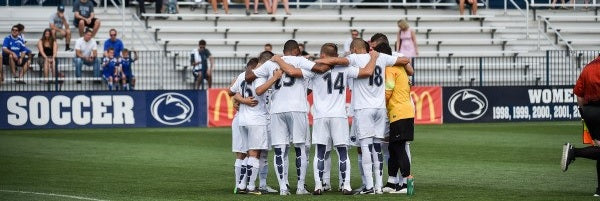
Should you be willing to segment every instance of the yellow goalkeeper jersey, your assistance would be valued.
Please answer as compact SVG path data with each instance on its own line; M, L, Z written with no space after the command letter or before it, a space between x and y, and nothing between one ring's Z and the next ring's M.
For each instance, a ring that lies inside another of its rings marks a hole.
M385 82L386 92L386 101L389 121L392 122L403 119L414 118L414 105L410 96L410 85L409 81L408 76L404 67L398 66L390 66L386 68Z

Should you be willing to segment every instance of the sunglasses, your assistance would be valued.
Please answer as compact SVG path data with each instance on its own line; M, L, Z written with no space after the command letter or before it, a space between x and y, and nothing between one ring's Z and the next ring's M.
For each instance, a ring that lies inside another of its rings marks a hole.
M110 34L111 38L113 36L116 36L116 34Z

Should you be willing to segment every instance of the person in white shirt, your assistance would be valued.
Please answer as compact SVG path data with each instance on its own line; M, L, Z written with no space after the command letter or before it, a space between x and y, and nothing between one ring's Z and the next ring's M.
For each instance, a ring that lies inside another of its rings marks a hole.
M73 61L75 63L76 71L76 77L79 78L81 77L81 69L84 64L88 66L93 66L94 77L100 77L100 67L101 61L99 57L98 59L97 52L97 45L96 41L92 37L92 31L86 30L83 37L77 40L75 45L76 55ZM81 80L77 80L77 83L81 83Z
M344 51L344 55L342 56L346 56L350 54L351 54L350 48L351 44L351 42L355 39L359 38L359 34L358 30L354 29L353 29L349 32L351 32L351 37L347 39L344 43L343 49Z
M384 137L385 127L385 118L387 114L385 102L385 92L384 79L386 66L399 65L405 65L411 61L406 58L401 58L381 53L377 59L375 68L373 74L367 78L354 79L353 87L352 99L357 126L358 138L362 153L362 165L365 176L366 189L360 192L362 194L382 194L382 183L383 157L381 153L381 142ZM330 65L344 65L363 68L370 61L370 56L367 52L368 43L361 39L355 39L351 44L351 48L352 54L344 58L332 58L322 59L316 62ZM373 172L375 176L375 185L373 182Z

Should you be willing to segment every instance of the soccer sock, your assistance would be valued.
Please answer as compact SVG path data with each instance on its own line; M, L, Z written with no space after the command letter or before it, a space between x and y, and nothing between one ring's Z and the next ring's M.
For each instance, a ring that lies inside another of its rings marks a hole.
M365 182L366 180L364 172L362 165L362 153L358 153L357 156L358 166L361 177L361 185L365 187L366 187L366 182Z
M290 149L289 151L289 146L285 145L284 162L284 176L285 180L286 188L289 188L289 182L288 178L289 174L289 166L290 168L289 161L289 155Z
M596 146L587 146L589 147L579 148L573 148L575 158L576 157L580 157L589 159L594 160L600 160L600 147Z
M383 185L383 176L382 178L383 172L383 158L381 146L381 139L375 138L373 140L373 151L371 152L373 161L373 168L375 180L375 188L377 189L381 189Z
M246 172L247 174L247 165L248 157L247 157L242 161L241 168L241 169L239 181L238 185L237 185L239 189L246 189L247 181Z
M398 182L398 181L397 177L393 176L389 176L387 182L390 183L397 184Z
M234 165L236 186L237 186L238 183L240 183L241 168L243 160L239 159L236 159Z
M366 189L371 189L374 187L373 180L373 162L372 155L371 153L373 149L372 138L368 138L364 139L361 139L360 142L362 154L362 164L364 178L364 182Z
M127 84L122 84L123 90L128 90L128 88Z
M259 161L258 159L254 157L250 157L248 160L247 169L247 177L249 178L248 183L248 190L252 191L256 189L255 183L257 178L259 166Z
M343 183L343 188L346 189L350 189L350 178L351 166L350 161L348 155L347 147L345 146L338 146L340 147L336 147L339 158L339 170L341 183Z
M326 150L325 153L324 158L324 164L323 177L323 181L322 179L323 184L329 184L327 185L331 186L331 162L330 151ZM326 147L325 149L327 149Z
M268 150L262 150L260 154L259 163L259 186L262 187L266 187L267 185L268 167Z
M298 179L297 188L304 188L306 174L308 163L307 158L307 154L304 143L299 143L295 145L296 155L296 164Z
M280 190L287 190L287 177L284 172L284 171L287 167L285 164L284 160L286 149L286 145L275 145L274 148L274 168L277 174L278 183L279 183Z
M315 184L315 190L321 189L322 191L323 187L322 185L323 183L323 178L325 166L325 145L319 144L317 144L315 149L315 154L313 162L313 168Z

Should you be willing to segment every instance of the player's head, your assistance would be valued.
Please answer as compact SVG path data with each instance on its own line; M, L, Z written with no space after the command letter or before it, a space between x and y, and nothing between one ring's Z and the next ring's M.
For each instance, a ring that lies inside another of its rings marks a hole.
M112 48L110 48L107 50L107 54L108 58L113 58L114 56L114 48L110 47Z
M330 43L326 43L322 45L320 52L320 57L323 58L334 57L338 57L338 49L336 44Z
M264 51L260 53L258 59L258 63L262 64L270 60L274 55L272 52L268 51Z
M247 70L249 67L249 69L253 69L257 67L259 59L257 58L252 58L247 62L246 66Z
M288 56L296 56L300 55L299 45L298 45L297 41L293 40L289 40L284 44L284 48L283 51L284 55Z
M375 48L378 45L382 43L390 44L389 43L389 41L386 35L381 33L377 33L373 35L370 40L370 44L369 44L371 48Z
M380 53L382 53L390 55L392 54L391 46L390 48L389 44L385 43L381 43L375 47L374 50Z
M368 46L367 42L362 39L358 38L357 39L353 39L351 43L351 47L350 48L352 53L361 54L366 53L368 48Z
M126 48L125 47L122 51L121 57L126 58L130 57L129 56L129 50Z

